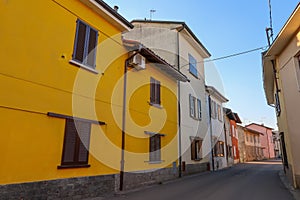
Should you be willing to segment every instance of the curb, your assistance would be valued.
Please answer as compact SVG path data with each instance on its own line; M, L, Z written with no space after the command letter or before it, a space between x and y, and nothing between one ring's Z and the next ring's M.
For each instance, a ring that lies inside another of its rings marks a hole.
M284 172L281 169L281 172L280 170L278 174L280 178L280 179L286 188L290 191L293 196L295 200L300 200L300 191L299 189L295 189L289 181L286 176Z

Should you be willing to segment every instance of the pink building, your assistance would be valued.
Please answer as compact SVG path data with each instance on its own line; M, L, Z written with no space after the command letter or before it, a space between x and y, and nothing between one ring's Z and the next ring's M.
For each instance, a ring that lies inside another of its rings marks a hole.
M250 125L244 126L248 129L250 129L255 131L261 133L260 137L259 138L263 152L263 157L264 159L268 159L275 158L274 146L274 142L272 132L273 129L265 126L263 124L261 125L254 123L248 124Z

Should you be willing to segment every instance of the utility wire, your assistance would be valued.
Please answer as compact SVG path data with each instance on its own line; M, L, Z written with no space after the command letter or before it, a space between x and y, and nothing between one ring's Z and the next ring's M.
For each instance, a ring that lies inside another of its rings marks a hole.
M220 60L226 59L228 58L237 56L249 53L260 50L264 50L267 46L262 46L264 47L261 47L245 51L229 55L220 57L218 58L216 58L204 61L205 62L210 62Z

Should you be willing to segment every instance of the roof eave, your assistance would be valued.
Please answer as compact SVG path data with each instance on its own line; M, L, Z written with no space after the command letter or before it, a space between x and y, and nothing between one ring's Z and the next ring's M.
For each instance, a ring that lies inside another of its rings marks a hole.
M266 54L266 56L275 56L281 53L285 46L289 43L295 32L299 29L300 21L300 2L299 2L295 9L283 27L268 50Z
M121 31L128 31L132 29L133 27L134 26L121 15L107 4L102 0L79 0L83 3L89 7L96 12L105 19L111 22L114 26L118 27Z
M131 51L135 51L139 53L144 56L147 60L149 60L153 63L156 68L158 68L166 74L179 81L186 82L190 81L189 80L185 75L176 69L175 68L175 67L171 65L166 61L157 55L152 51L148 48L146 47L142 44L136 41L130 40L123 40L123 45Z

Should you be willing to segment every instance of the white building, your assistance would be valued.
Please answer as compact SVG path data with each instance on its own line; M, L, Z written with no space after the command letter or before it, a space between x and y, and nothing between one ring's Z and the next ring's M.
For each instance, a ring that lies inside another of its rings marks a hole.
M225 133L224 127L223 106L222 104L228 102L228 98L227 100L218 90L211 86L206 86L207 96L207 100L209 103L208 111L209 125L210 134L212 143L211 146L213 150L212 153L212 158L211 162L212 162L211 166L213 167L213 170L216 170L224 168L228 166L226 156L227 158L227 153L226 149L227 139Z
M178 93L176 94L179 100L180 111L178 120L179 150L179 161L181 170L183 174L197 173L209 169L210 155L211 148L210 137L208 129L207 101L205 93L204 59L210 57L210 54L191 30L184 22L164 21L132 20L134 27L132 31L124 35L125 39L136 40L144 44L177 69L187 76L190 81L189 83L178 83Z

